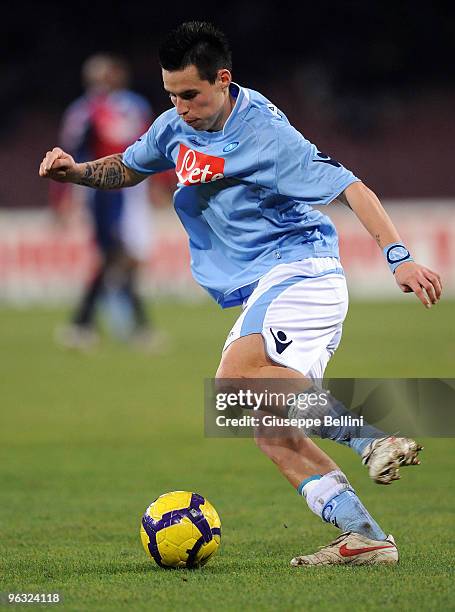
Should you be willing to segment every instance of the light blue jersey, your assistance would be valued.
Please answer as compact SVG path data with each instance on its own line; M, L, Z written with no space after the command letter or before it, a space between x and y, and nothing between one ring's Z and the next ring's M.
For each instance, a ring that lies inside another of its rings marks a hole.
M143 136L123 153L123 162L135 171L149 175L172 168L176 170L179 185L174 197L175 209L189 236L192 272L196 280L223 308L241 304L253 291L259 278L279 263L287 263L310 257L339 257L336 229L328 218L311 206L329 204L350 184L359 180L340 164L322 153L291 126L285 115L258 92L231 84L231 93L236 99L236 103L222 131L214 132L197 131L182 120L174 108L162 113Z

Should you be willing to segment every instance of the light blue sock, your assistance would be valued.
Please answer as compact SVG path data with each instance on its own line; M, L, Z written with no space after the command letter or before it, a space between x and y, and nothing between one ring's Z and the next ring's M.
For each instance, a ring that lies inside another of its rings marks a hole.
M344 532L354 532L374 540L385 540L387 536L368 512L354 491L344 473L337 469L323 475L314 475L302 481L297 489L298 493L304 497L310 509L324 521L332 524Z
M382 530L378 524L372 517L357 496L354 491L345 491L335 497L326 504L322 512L322 517L324 521L332 524L340 529L344 532L348 531L358 533L373 540L385 540L387 536Z
M329 439L338 443L349 447L361 456L367 446L376 439L388 436L385 432L365 422L362 426L349 424L349 418L355 423L359 418L359 415L353 413L346 409L344 405L333 396L326 394L325 399L329 401L318 405L307 407L303 414L298 404L290 406L288 413L288 418L298 418L303 417L308 418L319 419L322 424L318 426L315 425L306 430L309 435L315 435L323 439ZM325 425L324 421L324 417L330 417L333 419L348 419L347 424L339 425ZM322 390L312 387L306 393L320 394Z
M353 450L359 455L361 456L368 445L378 438L374 437L375 438L368 437L364 437L360 438L352 438L347 441L340 441L340 443L349 446ZM387 434L384 434L384 438L385 436Z

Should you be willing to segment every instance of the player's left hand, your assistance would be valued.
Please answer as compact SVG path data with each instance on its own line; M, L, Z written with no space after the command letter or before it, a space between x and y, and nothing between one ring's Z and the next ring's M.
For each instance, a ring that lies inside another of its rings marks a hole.
M406 262L398 266L395 272L395 279L402 291L406 293L410 292L414 292L426 308L430 308L432 304L436 304L439 300L442 292L442 285L440 276L431 270L414 262Z

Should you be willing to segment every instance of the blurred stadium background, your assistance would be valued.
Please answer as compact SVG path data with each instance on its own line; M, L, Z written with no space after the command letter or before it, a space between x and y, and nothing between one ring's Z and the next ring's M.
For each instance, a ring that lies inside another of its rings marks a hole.
M94 265L90 233L85 216L76 214L64 228L56 225L49 203L49 183L38 178L38 166L44 153L56 143L62 112L81 92L80 68L87 56L100 51L120 53L129 60L133 73L132 88L148 98L157 114L170 106L162 88L156 50L160 36L182 20L210 19L227 32L234 52L234 79L267 95L311 141L352 170L380 196L416 257L441 273L445 287L444 300L431 312L398 291L377 247L350 212L337 205L326 209L338 225L352 303L341 348L329 369L329 376L454 377L455 341L453 318L455 291L455 174L453 170L455 75L453 70L455 11L451 4L433 2L418 8L414 2L247 3L234 0L216 8L212 3L141 3L134 1L122 6L88 2L10 3L0 22L4 46L0 59L0 329L3 362L0 459L3 589L62 590L69 609L150 608L151 599L163 609L182 609L182 605L204 609L294 609L302 596L302 584L286 566L291 555L327 542L327 529L302 509L302 503L248 440L208 440L203 438L203 379L214 374L221 346L238 311L217 311L191 279L185 238L171 207L171 188L155 203L155 246L143 275L144 288L154 298L157 323L170 334L170 351L162 357L143 355L109 342L87 357L60 352L52 343L52 330L65 316ZM427 464L403 477L406 482L379 490L368 482L358 460L342 448L330 449L362 491L363 499L403 542L403 563L395 574L332 573L330 594L321 573L305 583L305 605L352 609L352 592L371 609L421 609L449 609L451 538L450 494L445 479L453 461L452 440L430 440L426 445ZM137 537L140 513L160 492L179 488L203 492L219 509L226 535L220 556L199 575L178 576L150 571ZM277 579L271 587L270 569Z
M177 2L165 16L158 7L132 2L120 17L115 11L105 13L99 6L81 1L76 12L55 2L45 2L41 11L34 4L10 6L1 26L8 43L1 57L2 85L0 93L0 164L3 169L0 190L0 302L13 304L58 303L74 298L91 268L89 237L83 217L76 216L64 232L56 226L49 208L49 183L38 178L37 167L43 153L58 142L58 128L64 108L81 93L80 66L95 51L119 52L129 60L133 71L132 88L148 97L157 114L170 106L162 88L156 51L160 35L180 21L189 18L211 18L229 34L234 52L234 77L239 83L259 89L285 112L293 124L324 151L343 162L381 196L415 255L443 275L447 296L455 292L455 176L453 169L455 78L452 68L454 9L435 3L418 12L411 2L390 3L334 2L327 11L308 3L300 9L253 2L247 12L241 2L233 1L218 11L203 2L193 9ZM150 291L179 296L200 295L190 277L185 238L171 209L170 193L157 201L156 240L144 280ZM350 213L332 205L328 212L334 216L341 233L342 254L353 298L400 298L373 242Z

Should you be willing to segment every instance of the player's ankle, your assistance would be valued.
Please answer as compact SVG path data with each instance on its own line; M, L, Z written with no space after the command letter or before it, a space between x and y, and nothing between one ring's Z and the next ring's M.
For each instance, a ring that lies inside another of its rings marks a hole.
M365 508L353 489L344 473L340 470L334 470L322 476L316 475L304 480L297 489L300 494L304 496L310 509L324 521L332 524L344 532L351 531L374 540L385 540L387 536Z

